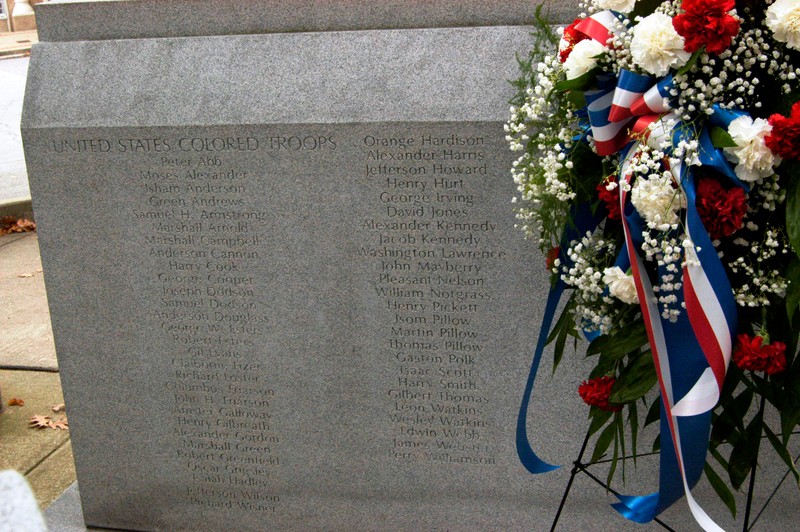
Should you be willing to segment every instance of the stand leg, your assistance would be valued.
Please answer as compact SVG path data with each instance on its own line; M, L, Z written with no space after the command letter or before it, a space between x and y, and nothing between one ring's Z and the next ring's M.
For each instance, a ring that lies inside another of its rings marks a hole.
M753 460L751 470L747 497L746 502L746 506L744 519L743 532L748 532L749 530L750 517L754 491L756 472L758 461L758 455L761 439L761 435L759 432L758 445ZM765 404L765 400L764 396L761 396L759 409L757 416L759 422L763 422L763 415Z
M569 494L576 475L583 468L582 459L587 447L590 437L588 430L578 456L574 463L569 480L559 506L551 527L550 532L554 532L559 520Z

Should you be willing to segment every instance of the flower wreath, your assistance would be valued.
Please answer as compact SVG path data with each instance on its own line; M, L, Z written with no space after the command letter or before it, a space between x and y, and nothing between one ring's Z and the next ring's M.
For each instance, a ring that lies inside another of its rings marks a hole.
M518 424L518 447L523 464L533 473L553 469L531 451L525 430L527 405L545 342L554 342L555 367L563 356L567 338L584 336L597 365L577 391L590 406L591 432L597 432L594 459L614 448L609 482L628 433L635 453L639 427L660 420L660 491L643 497L622 496L615 508L632 521L647 522L684 495L696 520L707 530L721 530L692 498L691 490L703 473L734 514L736 509L731 489L739 489L753 467L764 434L800 483L800 478L788 450L789 437L800 421L800 364L796 356L800 326L800 22L799 0L582 0L583 13L565 28L554 31L538 10L533 51L519 62L522 70L506 130L511 149L520 154L511 171L520 195L515 199L520 227L545 250L554 281ZM763 418L764 403L777 410L781 426L771 426ZM550 331L561 293L568 297L560 317Z

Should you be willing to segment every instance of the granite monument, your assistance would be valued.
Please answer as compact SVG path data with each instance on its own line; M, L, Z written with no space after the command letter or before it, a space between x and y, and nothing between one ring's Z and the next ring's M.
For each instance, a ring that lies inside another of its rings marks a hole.
M514 226L509 152L503 132L518 54L527 51L534 1L355 2L181 1L51 2L37 6L41 41L32 54L23 120L23 137L85 519L92 526L140 530L369 529L540 529L550 522L567 474L532 477L520 465L515 448L515 425L548 282L540 253ZM576 362L573 369L538 384L539 407L529 430L543 456L566 464L577 454L586 414L574 390L584 374ZM606 501L594 491L572 516L574 527L589 520ZM555 17L571 8L552 3Z

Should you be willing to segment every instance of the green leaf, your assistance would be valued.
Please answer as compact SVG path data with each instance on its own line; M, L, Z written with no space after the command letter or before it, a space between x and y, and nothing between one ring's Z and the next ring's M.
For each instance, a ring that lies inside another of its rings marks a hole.
M763 426L765 433L778 454L787 466L795 478L796 483L800 486L800 474L796 468L793 460L786 447L768 426L765 422Z
M601 336L592 341L587 349L587 356L599 354L614 358L620 358L640 348L648 342L647 332L643 320L638 320L618 330L615 334Z
M589 434L590 436L597 432L612 416L613 412L601 409L596 407L592 407L590 411L590 416L592 420L589 429Z
M700 56L705 50L704 47L695 51L689 59L686 64L677 71L675 75L676 77L684 74L688 72L694 65L698 60Z
M609 399L611 403L622 404L638 399L648 393L658 381L652 358L648 353L641 353L631 364L622 370L613 387Z
M788 444L788 441L800 421L800 411L794 401L788 401L780 411L782 439L784 445Z
M634 464L636 464L637 456L638 452L637 448L639 427L638 414L638 408L636 402L633 402L628 405L628 422L630 427L631 441L632 453ZM624 466L623 471L624 473Z
M563 357L566 341L570 331L570 326L565 326L561 328L556 341L554 348L554 353L558 354L557 358L554 357L554 372Z
M728 468L728 462L720 452L715 448L709 448L709 452L726 471Z
M707 462L704 467L704 469L707 478L712 487L720 498L728 508L735 519L736 516L736 501L731 491L726 484Z
M577 109L581 109L586 106L586 100L583 92L575 90L567 93L566 97L573 107Z
M654 422L659 421L660 419L661 407L660 409L661 401L660 396L657 396L651 405L646 417L644 426L647 426Z
M761 416L756 416L750 423L740 439L735 444L731 452L728 467L728 471L732 487L738 491L750 472L757 459L761 434L762 421Z
M624 429L621 416L615 413L615 421L612 425L616 428L616 436L614 439L614 446L609 471L606 480L606 484L610 486L617 468L619 456L620 456L620 446L622 446L622 454L624 457Z
M625 432L625 425L622 414L621 412L616 412L615 417L617 428L617 433L618 437L615 441L615 453L611 469L607 480L607 484L610 485L613 478L613 474L616 469L617 455L616 450L616 444L619 443L620 453L622 457L626 457ZM623 484L625 481L625 459L622 462L622 472Z
M712 143L715 148L736 147L737 145L730 134L724 129L720 127L713 127L710 132L710 136Z
M556 323L550 332L546 340L546 345L556 340L554 348L553 370L554 374L563 357L566 341L567 335L577 336L574 326L574 320L572 312L572 300L571 298L565 307Z
M581 91L589 88L591 84L594 80L598 69L594 69L576 78L569 80L562 80L554 85L554 90L558 92L573 91L577 90Z
M786 307L787 317L790 322L792 321L794 314L800 304L800 261L797 256L793 256L786 271L786 277L789 282L786 292Z
M596 441L594 450L591 459L592 463L601 459L604 455L615 438L617 429L616 423L611 423L605 428Z
M753 391L749 388L742 391L740 395L734 398L734 400L725 407L723 411L725 415L730 417L741 430L745 430L744 423L744 419L752 403L754 395Z
M789 183L786 202L786 225L788 238L796 254L800 253L800 180L792 179Z

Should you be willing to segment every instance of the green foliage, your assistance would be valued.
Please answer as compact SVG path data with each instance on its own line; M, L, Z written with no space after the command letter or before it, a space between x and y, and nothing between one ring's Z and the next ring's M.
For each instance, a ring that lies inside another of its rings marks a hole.
M702 48L693 52L687 63L683 66L676 72L675 76L681 76L685 74L690 71L692 67L696 64L701 54L706 50Z
M710 136L712 143L715 148L736 147L737 145L729 133L724 129L720 127L713 127L710 132Z
M800 305L800 259L795 255L790 260L786 273L786 277L789 282L786 295L786 304L785 304L788 320L791 321Z
M794 179L789 179L786 203L786 227L789 240L796 254L800 253L800 163L796 162L785 162L782 166Z
M732 492L726 484L713 468L710 463L707 462L704 467L704 471L710 484L720 498L728 508L735 519L736 516L736 502Z
M631 362L620 370L620 373L612 389L610 401L616 404L624 404L629 403L643 397L653 388L658 381L653 362L652 357L649 353L638 353L631 357Z
M553 327L546 341L546 345L555 341L554 351L553 370L554 374L563 356L567 340L570 336L578 340L579 336L575 326L575 320L573 312L574 304L571 297L556 323Z
M554 90L559 92L576 91L584 91L592 87L599 69L594 69L574 79L566 79L559 82L554 86Z

